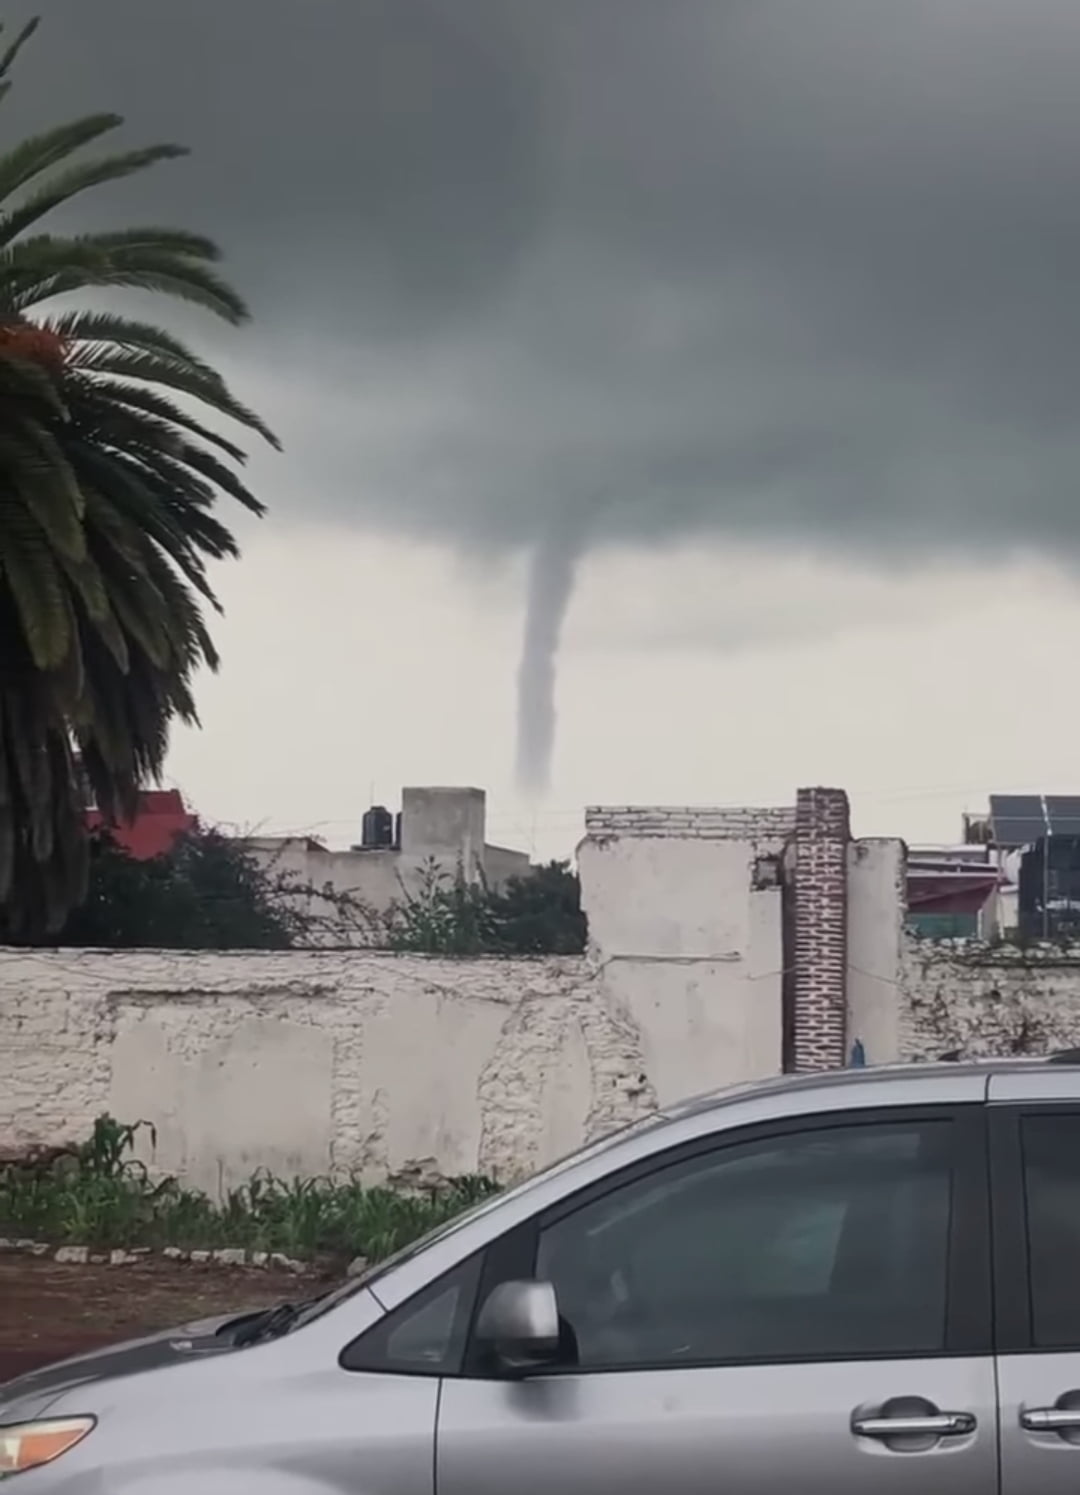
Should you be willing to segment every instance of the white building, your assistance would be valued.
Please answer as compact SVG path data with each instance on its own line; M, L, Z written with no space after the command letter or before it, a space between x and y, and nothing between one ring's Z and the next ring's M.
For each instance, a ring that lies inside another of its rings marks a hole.
M403 789L401 814L387 819L385 840L374 836L347 850L334 851L314 837L247 837L243 847L266 868L302 890L307 911L340 925L342 899L348 905L347 922L356 923L350 934L361 944L393 906L419 894L433 875L449 881L459 876L497 891L511 878L528 874L531 864L527 853L488 844L486 837L486 794L482 789L454 787L411 787ZM329 899L318 895L329 888Z

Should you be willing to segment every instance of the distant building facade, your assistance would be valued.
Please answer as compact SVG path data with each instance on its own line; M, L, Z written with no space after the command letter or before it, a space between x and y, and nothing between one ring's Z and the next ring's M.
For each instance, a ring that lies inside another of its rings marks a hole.
M990 795L988 812L964 815L961 844L944 847L913 846L909 849L907 867L908 926L921 937L996 939L1018 934L1030 940L1080 934L1080 796L1059 794L1031 795Z
M109 826L99 809L90 808L85 811L85 821L88 831L95 832L108 828L111 837L134 859L144 861L168 853L179 836L192 833L198 828L198 818L187 809L180 791L175 790L153 790L142 792L134 821Z
M994 938L1010 919L1010 893L1014 891L1009 872L995 848L985 844L963 844L943 846L912 846L908 850L906 870L908 928L925 939Z
M469 883L483 883L494 891L531 870L529 854L497 846L486 841L486 791L469 787L408 787L402 790L401 811L395 815L382 806L373 806L363 818L364 832L361 843L347 850L333 850L313 836L255 836L242 839L246 851L264 867L304 890L306 912L332 919L335 915L335 899L345 899L356 911L367 910L376 922L407 897L415 897L433 876L451 880L461 874ZM364 929L358 926L355 933L362 941Z

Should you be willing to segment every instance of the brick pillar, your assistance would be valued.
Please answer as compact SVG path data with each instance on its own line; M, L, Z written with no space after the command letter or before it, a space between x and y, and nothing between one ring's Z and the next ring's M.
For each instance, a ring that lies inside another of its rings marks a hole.
M791 947L786 953L786 963L792 967L790 981L790 1067L799 1072L844 1067L846 1052L847 882L847 849L850 838L849 804L845 792L837 789L813 788L798 790L794 845L790 929Z

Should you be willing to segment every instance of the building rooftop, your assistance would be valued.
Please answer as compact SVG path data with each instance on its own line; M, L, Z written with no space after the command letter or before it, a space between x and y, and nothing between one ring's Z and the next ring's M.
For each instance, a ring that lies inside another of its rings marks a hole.
M136 817L131 823L108 826L112 838L136 860L148 860L168 852L178 837L197 829L197 817L187 810L181 793L176 790L155 790L142 792ZM92 832L106 827L107 823L100 811L90 808L86 813L86 827Z

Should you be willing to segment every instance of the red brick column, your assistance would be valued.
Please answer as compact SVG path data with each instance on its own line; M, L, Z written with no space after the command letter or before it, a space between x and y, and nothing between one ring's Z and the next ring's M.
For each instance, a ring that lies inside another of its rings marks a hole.
M846 1053L847 881L847 849L850 838L849 805L845 791L825 788L799 789L797 798L791 921L791 944L785 956L791 967L791 1063L796 1072L844 1067Z

